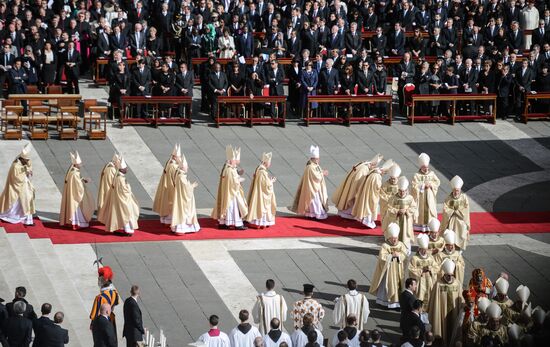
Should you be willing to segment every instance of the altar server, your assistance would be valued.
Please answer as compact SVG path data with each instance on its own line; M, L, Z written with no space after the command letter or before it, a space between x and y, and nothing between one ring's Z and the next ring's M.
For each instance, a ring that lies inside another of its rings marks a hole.
M221 171L217 193L216 203L212 212L211 217L218 221L220 229L225 229L234 228L238 230L245 230L248 228L244 225L243 220L248 214L248 207L244 196L244 192L241 184L245 179L240 176L244 171L237 169L240 162L240 148L233 148L230 144L226 148L226 161Z
M263 153L261 162L255 171L247 198L248 212L246 219L250 227L257 228L263 228L271 226L275 224L276 207L276 200L273 186L276 181L276 178L269 175L269 169L271 165L272 153Z
M211 315L209 318L209 323L210 327L209 331L201 335L198 340L199 343L203 343L205 347L231 347L231 343L227 334L219 330L218 326L219 322L219 317L215 315Z
M0 218L2 221L14 224L21 223L25 225L34 225L33 220L33 215L35 212L35 190L31 180L33 174L30 156L31 145L27 144L23 148L21 152L11 165L7 177L3 192L0 196Z
M393 196L389 199L387 211L382 221L382 230L388 230L388 225L395 222L399 227L401 232L398 239L401 241L410 249L412 240L414 242L414 237L413 222L417 211L417 207L413 197L409 193L409 182L406 177L402 176L398 179L398 193ZM384 236L388 239L388 234Z
M126 235L131 237L134 233L135 229L138 229L139 207L137 200L133 194L130 186L126 179L127 165L123 157L121 159L118 166L118 172L113 181L113 187L110 191L100 215L98 219L104 222L106 231L111 232L121 231Z
M319 150L318 146L310 145L310 158L307 163L296 193L293 204L290 210L300 215L316 219L325 219L329 216L327 214L328 208L328 199L326 185L324 177L328 175L328 171L321 168L319 164L320 160Z
M348 173L335 192L332 197L332 201L338 209L338 215L344 218L354 219L351 213L358 190L358 186L363 182L363 178L368 175L372 168L376 168L384 156L377 154L374 158L369 161L360 162L354 165Z
M117 168L120 162L120 156L115 153L110 161L103 167L99 183L99 188L97 202L97 220L103 223L103 220L99 218L102 214L101 211L104 205L106 200L109 193L112 188L114 180L117 174L118 170Z
M294 331L291 336L292 344L293 347L305 347L308 343L310 334L314 332L316 335L316 342L319 346L323 346L323 341L324 339L321 331L317 329L313 326L313 317L311 313L306 313L303 318L303 325L301 328Z
M260 293L257 297L253 312L254 322L259 325L260 332L263 334L267 333L269 329L271 320L276 317L281 322L286 321L287 315L287 305L283 296L275 292L275 281L269 278L266 282L266 292Z
M200 226L198 222L194 194L194 190L198 185L197 181L192 183L188 180L187 174L188 170L188 164L186 158L180 151L178 144L178 149L176 159L178 166L177 170L173 174L174 188L172 208L170 214L171 230L176 234L194 233L200 230Z
M437 193L440 185L440 181L434 171L430 169L430 156L422 152L418 158L419 171L414 174L411 184L412 186L412 195L416 202L418 211L415 221L414 230L424 232L428 231L428 223L431 218L437 218Z
M273 318L270 323L270 328L269 332L264 335L264 341L265 347L279 347L282 343L286 343L287 347L292 347L292 342L290 336L286 332L282 331L281 326L280 320L276 318Z
M440 265L444 275L435 283L431 293L428 312L429 314L429 320L432 325L432 330L435 337L442 337L444 346L454 346L457 339L460 339L460 333L458 329L460 325L459 317L463 302L462 293L462 283L454 277L455 269L455 264L451 259L447 259Z
M466 249L470 236L470 216L469 199L466 194L462 192L463 180L458 176L456 176L450 181L452 190L448 197L445 200L443 208L443 218L441 224L441 229L452 229L456 234L456 245L462 250Z
M399 295L404 290L405 262L409 253L409 248L403 242L399 241L400 229L396 223L392 223L388 225L388 230L384 233L386 240L381 246L376 267L369 292L377 297L376 302L379 304L389 308L399 308Z
M181 158L181 150L179 144L176 144L167 162L165 163L162 175L158 184L152 208L154 212L158 213L160 217L160 222L163 224L171 224L172 213L175 193L175 176L179 166L177 161L180 156Z
M231 343L231 347L254 347L254 342L257 337L261 337L259 330L248 322L249 318L249 312L246 310L241 310L239 313L240 324L231 331L229 335L229 339Z
M349 292L335 299L335 302L333 314L334 324L343 328L346 326L347 317L353 315L356 317L357 325L361 330L365 326L370 314L370 309L368 301L365 295L357 291L357 282L353 279L347 280L347 287Z
M61 203L59 225L71 225L74 230L81 228L87 228L94 212L94 200L88 189L87 184L89 180L81 177L80 169L82 165L82 161L78 152L70 153L72 164L65 176L63 193Z

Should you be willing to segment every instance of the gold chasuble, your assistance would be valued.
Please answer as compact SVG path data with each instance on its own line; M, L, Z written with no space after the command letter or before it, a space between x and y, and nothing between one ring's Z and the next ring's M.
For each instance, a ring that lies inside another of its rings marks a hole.
M387 209L389 199L393 196L398 192L397 180L390 178L382 184L380 191L380 215L382 219L386 215Z
M418 299L423 301L423 307L425 311L427 311L432 288L438 277L437 277L439 266L432 255L428 252L423 255L418 253L411 257L409 264L409 277L416 279L418 284L416 293L415 294Z
M352 206L356 196L357 192L357 186L361 183L363 178L369 173L369 162L365 161L366 162L360 162L353 166L351 171L349 171L344 180L340 184L337 189L332 196L332 201L335 205L339 211L347 210Z
M6 183L3 191L0 197L0 214L7 213L19 200L24 215L31 215L35 213L35 204L34 200L35 196L35 191L33 186L27 175L32 174L32 167L30 159L24 166L18 158L11 165L6 179Z
M307 163L296 193L292 206L290 210L300 215L303 215L310 212L309 209L311 203L314 198L315 194L319 194L320 201L325 212L328 211L328 201L326 185L322 169L319 164L317 164L310 159Z
M449 283L443 278L439 279L435 284L431 292L428 312L429 316L429 320L432 325L432 331L435 337L439 336L444 340L443 345L448 346L455 346L454 342L460 338L460 332L457 331L460 323L459 317L463 302L462 293L462 285L456 278L452 277L452 281Z
M408 194L403 197L398 193L389 199L386 213L382 221L382 230L386 231L389 224L394 223L398 224L400 228L399 240L403 242L406 246L410 248L411 242L414 238L413 222L415 217L417 207L413 197ZM404 213L400 212L404 209ZM387 235L385 235L386 239Z
M392 308L399 307L399 294L405 289L404 285L405 277L405 265L408 252L407 246L398 240L395 245L391 245L388 240L382 244L380 249L376 268L371 282L371 286L369 292L377 297L377 303Z
M154 212L158 213L161 218L171 215L173 208L174 197L175 191L175 182L176 172L178 169L178 165L175 159L171 158L166 163L162 174L159 182L157 188L152 209Z
M100 218L103 214L101 211L113 186L114 178L116 177L118 170L116 167L116 161L111 161L105 165L102 171L99 183L99 188L97 202L97 220L103 223L105 222ZM116 157L117 162L119 157Z
M455 231L456 235L456 244L460 249L465 250L470 238L470 218L469 199L465 193L461 192L456 196L451 192L444 202L443 212L443 216L441 224L441 230L449 229Z
M218 220L226 218L226 214L230 203L234 198L236 200L240 215L242 217L246 216L248 212L248 208L245 200L244 199L244 192L241 185L239 175L236 167L233 167L227 163L225 163L222 169L218 186L216 203L212 213L211 217Z
M107 231L112 232L123 229L128 230L127 226L129 225L131 229L138 229L139 207L137 200L133 194L129 185L126 180L125 174L119 172L116 176L113 183L113 187L110 192L101 213L101 219L105 225Z
M356 198L354 206L353 205L352 215L358 220L372 225L377 216L378 208L380 197L380 190L382 183L382 175L379 168L373 168L368 174L357 188ZM367 217L368 221L364 221Z
M418 211L416 220L415 221L415 230L424 232L428 230L427 226L430 219L437 218L437 193L440 185L440 181L433 171L429 170L426 174L421 171L414 174L411 184L412 188L411 193L417 204Z
M61 202L60 215L60 219L59 223L61 226L66 225L74 225L79 224L74 220L78 208L80 211L85 220L80 222L89 222L93 215L95 206L93 197L90 193L80 174L80 169L72 165L65 176L63 193Z
M194 194L194 190L195 186L188 180L187 175L182 169L177 169L174 173L174 178L173 180L175 185L172 209L169 214L171 215L171 227L174 232L177 232L179 226L186 226L185 231L186 232L198 231L198 222Z
M245 219L249 223L256 223L264 220L269 223L274 222L276 213L276 199L273 187L273 181L269 176L267 168L261 164L255 170L253 178L247 198L248 214Z

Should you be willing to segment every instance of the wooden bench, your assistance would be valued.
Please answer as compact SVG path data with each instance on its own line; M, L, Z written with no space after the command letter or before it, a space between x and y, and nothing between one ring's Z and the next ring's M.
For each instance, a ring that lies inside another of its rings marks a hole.
M282 127L285 127L286 111L286 96L255 96L253 99L248 96L220 96L216 99L218 104L216 118L216 128L221 124L233 124L237 123L246 124L251 127L255 124L278 124ZM221 117L220 113L222 109L227 113L228 112L234 116L231 117L227 116ZM274 114L265 116L265 111L269 108L269 114L274 110ZM272 107L272 103L277 106Z
M126 124L153 124L156 128L160 124L183 124L190 128L192 123L192 98L189 96L154 96L150 97L138 96L121 96L120 115L120 124L122 128ZM131 112L131 107L138 104L152 107L152 117L148 118L136 117L132 117ZM172 108L182 106L186 106L187 110L185 117L162 117L161 113L163 108L166 107L169 113Z
M537 94L526 93L525 98L525 102L524 111L522 117L524 123L527 123L529 119L546 119L550 118L550 92L535 93ZM545 104L540 107L542 105L532 105L534 100L547 100ZM532 106L536 106L539 108L533 111Z
M392 102L392 95L387 95L318 95L314 96L309 96L307 100L307 109L304 119L306 127L311 123L340 123L349 126L352 122L371 123L376 122L391 125L393 113ZM364 114L363 108L357 109L357 106L362 106L371 105L375 103L382 103L387 104L387 117L377 117ZM322 104L327 105L334 105L334 116L322 115L323 109ZM314 103L318 104L317 108L313 108Z
M414 125L415 122L433 122L448 121L454 125L456 121L466 121L485 120L495 124L496 120L497 104L497 94L477 94L465 93L463 94L436 94L438 95L428 94L424 95L418 94L413 94L411 97L411 104L408 119L410 125ZM416 111L417 102L431 102L434 101L450 102L450 116L440 116L418 115ZM492 113L488 115L480 114L458 115L457 112L457 101L465 102L470 101L487 101L493 103Z
M65 139L69 139L78 140L78 121L79 107L75 106L61 106L59 112L57 119L58 123L59 138L62 140Z
M4 134L4 139L11 139L22 140L22 126L23 122L22 119L22 115L24 110L22 106L16 105L6 105L1 111L1 119L2 121L0 129Z

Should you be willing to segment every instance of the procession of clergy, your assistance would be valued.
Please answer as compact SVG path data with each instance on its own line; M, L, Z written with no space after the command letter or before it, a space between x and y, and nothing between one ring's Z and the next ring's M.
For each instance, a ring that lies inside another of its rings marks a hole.
M444 202L442 222L437 219L437 196L440 180L430 168L430 157L423 152L418 158L419 170L413 176L410 189L408 179L404 177L398 164L377 154L372 160L358 163L351 169L332 197L340 217L357 220L368 228L375 228L377 216L381 215L381 224L385 241L381 246L378 261L369 291L376 296L376 303L389 308L399 308L399 295L405 288L406 273L418 283L414 293L422 303L423 321L431 325L434 336L441 336L447 345L454 345L455 341L478 339L485 335L498 336L503 342L508 340L508 325L512 326L510 332L516 335L530 328L532 311L528 303L529 291L525 286L518 287L519 305L507 298L508 284L506 276L500 277L495 283L493 296L493 286L480 269L474 273L467 290L463 291L465 264L462 255L468 245L470 225L468 197L462 191L463 180L456 175L450 182L452 190ZM264 153L254 173L249 193L245 196L242 185L243 170L239 168L240 149L226 146L226 161L220 174L216 203L211 216L219 221L220 229L238 229L270 227L275 224L276 202L273 186L276 179L270 176L271 153ZM199 231L193 192L198 183L191 183L187 178L188 164L177 144L163 169L152 209L159 214L161 223L169 225L172 231L179 234ZM124 158L116 154L102 170L97 204L97 219L106 226L106 231L131 235L138 226L139 206L126 179L127 165ZM35 209L29 144L12 163L0 202L0 219L6 222L32 225ZM60 213L60 225L71 225L75 230L88 227L94 211L94 201L86 187L89 180L81 177L80 170L82 160L76 151L70 154L72 164L66 174ZM310 146L309 157L291 209L294 213L314 219L327 219L328 196L324 178L329 173L321 168L318 146ZM368 301L351 286L350 293L343 296L340 306L336 306L335 312L343 312L340 321L345 323L350 313L354 313L360 329L369 317ZM273 306L274 317L283 318L283 307L281 302L269 304L273 297L269 295L262 299L262 308ZM266 314L262 327L267 332L270 321ZM411 256L411 244L418 245L417 253ZM390 177L383 182L385 173Z

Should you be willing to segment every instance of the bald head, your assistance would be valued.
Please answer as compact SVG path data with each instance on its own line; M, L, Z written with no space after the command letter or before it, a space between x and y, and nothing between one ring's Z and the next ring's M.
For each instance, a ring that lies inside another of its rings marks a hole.
M109 304L105 303L100 306L100 314L105 316L109 316L111 312L111 306Z

